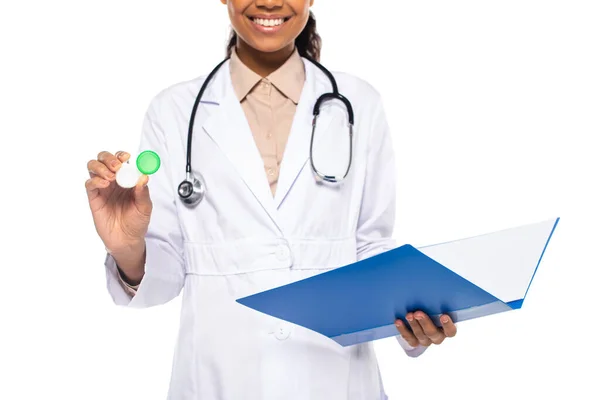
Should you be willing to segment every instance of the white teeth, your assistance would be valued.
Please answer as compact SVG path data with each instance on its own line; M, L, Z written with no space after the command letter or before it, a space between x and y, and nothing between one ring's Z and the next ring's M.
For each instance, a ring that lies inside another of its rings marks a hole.
M259 25L269 27L277 26L283 24L284 20L285 19L265 19L255 18L254 17L253 22Z

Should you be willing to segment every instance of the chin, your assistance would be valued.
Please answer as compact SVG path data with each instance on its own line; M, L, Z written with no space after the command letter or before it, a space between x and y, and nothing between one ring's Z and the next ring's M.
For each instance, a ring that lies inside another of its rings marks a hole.
M274 53L282 50L289 46L289 44L281 40L263 40L257 39L252 43L252 47L257 50L263 53Z

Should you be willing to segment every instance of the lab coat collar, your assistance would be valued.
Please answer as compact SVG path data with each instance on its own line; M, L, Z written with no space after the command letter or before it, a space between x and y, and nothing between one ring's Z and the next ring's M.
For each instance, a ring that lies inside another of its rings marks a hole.
M220 148L234 166L247 187L253 194L278 228L282 229L277 220L277 210L291 190L297 177L309 160L309 155L314 105L321 94L331 91L331 84L325 75L309 61L302 57L305 66L306 76L283 157L275 197L273 197L268 180L265 175L263 162L243 110L237 98L230 77L230 61L225 62L208 86L202 101L204 110L209 114L202 124L202 128ZM319 131L326 132L332 117L323 112L319 117ZM315 138L315 146L319 145L319 138Z

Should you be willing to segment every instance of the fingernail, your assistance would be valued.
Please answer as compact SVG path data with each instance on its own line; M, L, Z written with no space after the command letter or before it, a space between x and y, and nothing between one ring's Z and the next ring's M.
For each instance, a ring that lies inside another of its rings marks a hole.
M395 324L397 327L401 327L402 325L400 320L397 320L395 323Z
M413 319L413 317L414 316L411 315L407 316L407 320L410 321L414 320Z
M444 323L448 323L449 321L448 317L444 316L441 318L441 322Z
M423 316L419 314L419 315L416 316L417 321L418 320L422 320L423 318Z

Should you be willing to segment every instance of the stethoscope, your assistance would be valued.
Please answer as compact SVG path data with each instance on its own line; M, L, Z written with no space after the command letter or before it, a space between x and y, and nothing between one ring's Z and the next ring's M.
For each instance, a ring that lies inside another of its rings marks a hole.
M354 118L354 113L351 104L348 99L339 93L336 81L332 74L322 65L309 57L305 57L325 73L330 80L333 90L332 92L321 95L316 102L314 106L310 147L310 161L313 172L318 180L335 183L340 182L346 178L349 172L352 161L352 142ZM346 171L343 176L326 175L320 172L314 164L313 157L313 144L317 121L320 111L321 104L328 99L336 99L342 101L346 108L348 114L349 132L349 159ZM204 92L208 84L218 70L230 57L227 57L222 61L213 69L204 82L197 96L193 107L188 130L187 147L186 178L178 187L178 193L180 198L184 204L193 207L200 203L204 198L206 194L206 188L204 180L201 174L197 177L193 174L191 164L192 137L194 122L197 110Z

